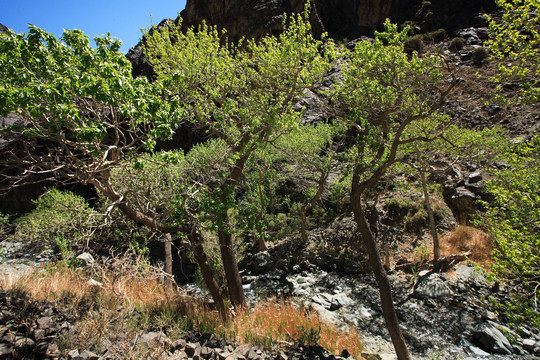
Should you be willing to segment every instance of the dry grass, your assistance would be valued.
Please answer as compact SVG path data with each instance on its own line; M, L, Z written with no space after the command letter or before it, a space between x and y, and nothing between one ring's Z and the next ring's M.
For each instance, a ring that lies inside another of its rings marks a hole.
M330 325L323 323L319 318L316 312L301 308L289 301L277 301L272 299L256 305L253 310L245 312L234 318L231 331L235 334L237 341L251 343L260 343L267 346L272 343L289 342L311 345L318 344L332 352L338 354L346 348L353 356L360 356L363 348L360 335L355 330L341 331Z
M73 306L85 307L84 315L77 322L77 334L70 339L65 348L80 346L97 349L104 346L108 348L114 345L117 350L137 352L129 340L141 333L145 328L163 329L171 339L179 338L184 331L191 329L214 332L217 336L231 339L241 343L260 344L268 347L282 343L318 344L337 354L346 349L354 356L360 357L362 346L359 334L355 330L341 331L322 322L314 311L301 308L290 302L271 300L257 304L253 309L240 312L231 320L224 323L218 313L210 309L203 302L184 296L180 290L166 287L159 279L146 273L137 272L124 264L122 273L101 268L90 273L72 269L59 265L24 275L18 278L0 278L0 288L23 291L35 298L51 301L66 300ZM90 276L102 284L96 285L89 282ZM118 337L118 333L123 335L125 344Z
M491 237L486 233L473 227L460 225L443 237L440 242L441 249L441 253L445 255L456 254L471 251L470 259L479 264L487 266L491 261L491 255L493 248Z

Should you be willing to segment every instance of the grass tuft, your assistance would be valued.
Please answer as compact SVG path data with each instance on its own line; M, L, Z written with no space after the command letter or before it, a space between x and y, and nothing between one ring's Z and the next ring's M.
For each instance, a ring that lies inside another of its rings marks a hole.
M471 251L470 259L478 264L487 265L492 261L491 256L493 248L491 237L486 233L473 227L460 225L444 236L441 240L441 253L447 255Z

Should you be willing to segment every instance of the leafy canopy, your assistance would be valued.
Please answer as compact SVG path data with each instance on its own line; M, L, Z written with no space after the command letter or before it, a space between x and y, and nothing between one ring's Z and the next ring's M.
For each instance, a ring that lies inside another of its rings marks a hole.
M103 139L114 130L117 137L115 145L134 147L133 138L122 137L121 131L133 132L146 127L149 135L164 136L171 133L159 133L160 125L168 115L168 107L164 107L159 97L159 84L152 86L143 78L133 79L131 75L131 65L124 55L119 52L120 42L108 36L95 38L95 48L91 46L89 39L79 30L65 30L60 39L37 27L30 25L28 33L16 34L10 31L0 35L0 116L13 112L21 116L31 124L23 133L28 136L63 142L67 145L91 152L104 152ZM154 144L148 136L148 146Z

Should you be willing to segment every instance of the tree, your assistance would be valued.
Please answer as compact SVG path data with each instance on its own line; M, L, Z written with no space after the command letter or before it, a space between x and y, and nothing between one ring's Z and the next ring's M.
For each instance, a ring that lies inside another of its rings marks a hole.
M163 101L161 83L149 84L145 78L132 79L131 65L119 50L120 42L109 37L95 39L96 48L91 47L87 37L80 30L66 30L61 39L31 25L28 34L17 34L10 32L0 35L0 99L2 116L14 111L26 121L22 124L2 129L2 135L21 144L10 148L12 152L1 171L7 181L23 182L29 175L36 174L86 185L91 184L110 204L109 211L116 205L126 217L159 233L165 238L164 246L166 269L171 270L171 234L181 232L188 236L210 291L221 313L225 316L229 313L201 246L201 235L189 212L173 214L173 209L164 206L163 191L156 193L156 189L163 189L163 183L174 179L174 168L149 177L151 158L140 158L141 154L152 150L157 138L166 139L172 134L170 115L182 113L177 101ZM187 190L175 183L174 189L177 202L182 196L190 198ZM15 166L23 169L18 176L10 176L6 171ZM180 163L179 157L171 154L162 154L161 158ZM146 175L146 183L141 180Z
M486 15L489 24L490 36L489 46L492 56L502 61L498 64L499 74L492 79L498 84L498 90L502 91L502 86L509 82L522 88L523 101L536 102L540 101L540 65L538 59L540 55L540 11L540 0L497 0L496 2L503 10L502 16L492 15Z
M133 158L143 149L151 150L156 138L169 136L172 132L167 126L168 115L172 105L162 102L159 84L150 84L144 79L132 79L130 62L119 52L120 42L108 36L95 38L96 48L91 46L87 36L79 30L66 30L60 39L32 25L27 34L16 34L10 31L0 35L0 110L2 116L13 112L24 119L25 123L2 129L2 136L19 143L10 148L11 156L6 156L1 173L7 181L22 182L34 174L95 187L102 194L117 205L129 218L160 232L167 233L183 229L179 227L168 227L156 221L152 216L128 206L126 201L128 193L120 194L111 179L111 171ZM22 172L12 177L7 171L13 167L22 167Z
M215 182L204 188L207 204L204 208L205 217L213 224L219 238L221 258L225 274L231 302L236 307L245 306L245 300L236 258L231 225L230 210L237 206L236 198L242 185L246 163L257 148L275 142L282 136L298 126L301 113L292 107L306 89L312 88L330 67L331 48L313 38L308 19L299 15L285 19L285 31L278 37L268 36L257 42L253 40L243 41L238 46L228 43L216 29L202 24L197 31L189 28L186 33L182 33L178 24L160 29L155 29L147 35L145 51L158 76L157 81L163 83L168 91L169 100L187 103L190 120L195 126L206 127L212 136L222 140L227 147L223 154L217 154L228 167Z
M343 76L342 85L335 90L334 94L341 119L346 122L355 136L349 141L351 145L342 157L352 175L350 190L350 200L355 220L362 240L368 251L369 261L379 287L384 318L399 360L411 359L403 336L399 326L387 275L382 263L375 238L367 221L364 202L370 190L376 187L391 165L400 161L400 148L418 142L431 142L445 129L448 118L440 115L437 110L443 106L446 96L453 86L453 80L445 84L441 81L443 76L440 70L443 65L439 57L426 54L421 59L415 54L408 56L404 50L403 41L408 29L398 33L397 26L385 22L386 32L377 34L374 42L360 41L349 54L349 60L343 68Z

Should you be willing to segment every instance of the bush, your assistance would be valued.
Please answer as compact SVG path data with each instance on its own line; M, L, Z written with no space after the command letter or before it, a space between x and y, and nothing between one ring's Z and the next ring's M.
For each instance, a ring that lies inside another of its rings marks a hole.
M440 28L440 29L430 32L427 33L423 35L423 39L426 41L432 42L436 42L443 41L446 37L447 34L445 29Z
M504 11L501 16L486 16L489 26L490 39L488 43L494 58L501 60L498 67L499 73L492 79L497 85L499 92L503 90L503 85L508 82L519 84L521 88L523 96L520 100L533 103L540 101L540 63L538 59L540 52L540 30L540 0L496 0L496 2Z
M471 57L471 59L476 66L480 66L483 64L484 60L488 58L489 56L489 50L483 47L478 47L473 50Z
M40 247L53 246L60 251L65 261L73 258L75 252L83 249L92 240L97 223L95 214L83 198L68 191L53 189L34 202L36 206L35 210L17 219L14 224L16 227L14 239L27 242L32 245Z
M416 36L408 37L405 40L404 46L405 44L405 50L409 52L415 51L420 54L423 50L424 46L424 42L422 38L422 35L414 35Z
M463 49L466 43L466 41L464 38L460 37L456 37L452 39L449 45L450 49L454 51L458 51Z

